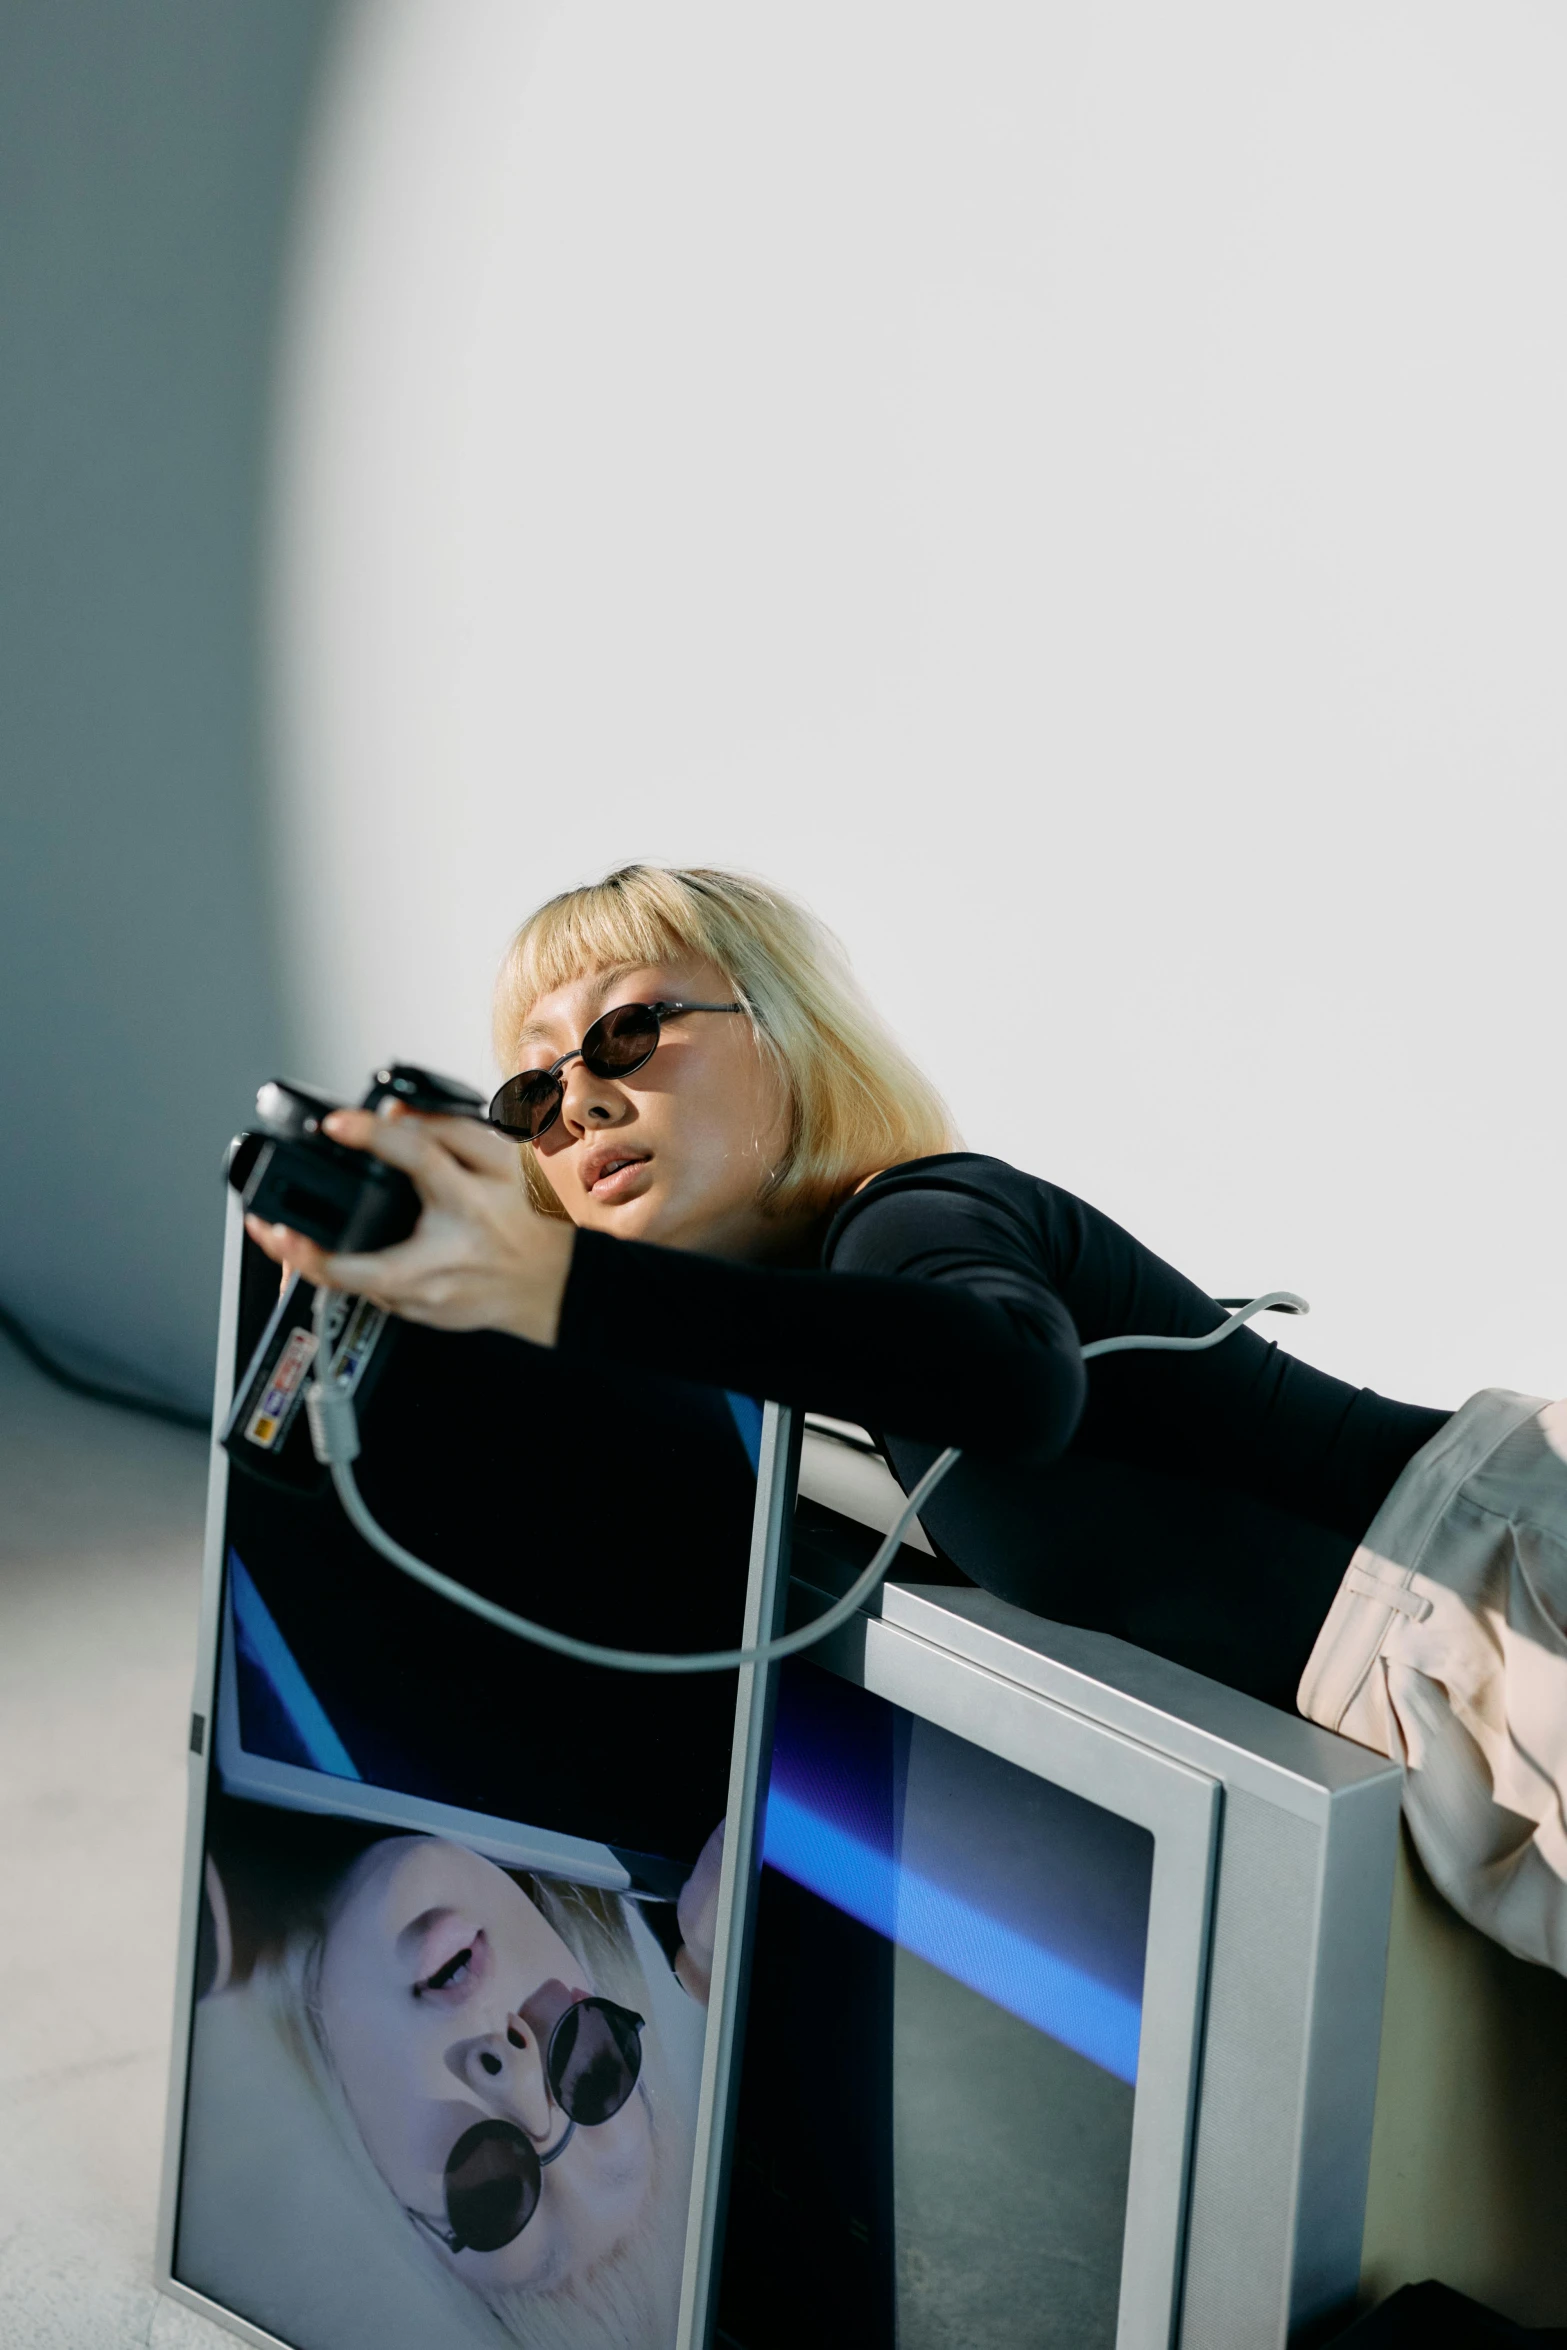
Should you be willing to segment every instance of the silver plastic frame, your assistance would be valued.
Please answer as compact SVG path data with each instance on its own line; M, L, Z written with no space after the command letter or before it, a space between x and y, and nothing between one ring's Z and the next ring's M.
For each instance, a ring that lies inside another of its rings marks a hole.
M1352 2302L1358 2282L1401 1787L1397 1766L1320 1729L1109 1637L1047 1622L978 1590L889 1584L865 1612L813 1655L847 1680L1153 1830L1155 1857L1116 2350L1283 2350L1293 2330ZM798 1615L814 1612L822 1595L800 1589Z
M746 1948L759 1868L757 1824L760 1778L767 1751L775 1667L742 1668L739 1678L708 2022L705 2037L676 2350L702 2350L711 2321L712 2272L736 2083L733 2044L744 1984ZM218 1758L213 1726L223 1661L223 1607L229 1457L214 1438L211 1449L193 1715L171 2063L153 2280L164 2292L262 2350L299 2349L182 2282L173 2272L195 1984L195 1956L209 1780ZM770 1403L764 1413L745 1617L745 1645L770 1636L780 1623L786 1586L786 1552L798 1443L790 1413ZM243 1233L241 1204L229 1195L214 1395L214 1430L223 1427L233 1400ZM355 1817L356 1783L344 1781L345 1813ZM197 1721L202 1725L200 1753L195 1745Z

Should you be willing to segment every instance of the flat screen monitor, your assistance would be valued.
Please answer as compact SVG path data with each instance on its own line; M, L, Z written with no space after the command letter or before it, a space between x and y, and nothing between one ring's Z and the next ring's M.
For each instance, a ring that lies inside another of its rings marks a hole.
M512 2340L536 2350L670 2349L704 2339L757 1783L767 1707L758 1672L646 1677L565 1660L491 1626L402 1576L354 1532L313 1462L302 1415L284 1431L288 1362L251 1409L257 1344L285 1355L302 1306L230 1223L218 1424L239 1396L228 1449L213 1454L177 2039L160 2257L165 2286L250 2339L302 2350L451 2350ZM389 1327L362 1395L359 1485L378 1520L420 1557L501 1604L589 1640L672 1652L737 1646L772 1628L789 1449L786 1416L754 1399L661 1378L654 1359L589 1379L521 1342Z

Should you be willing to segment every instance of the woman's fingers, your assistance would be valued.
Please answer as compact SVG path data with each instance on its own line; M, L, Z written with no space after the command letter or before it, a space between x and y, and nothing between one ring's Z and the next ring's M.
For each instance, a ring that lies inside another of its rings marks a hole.
M427 1242L418 1232L407 1240L373 1253L335 1255L321 1259L324 1276L329 1286L372 1298L374 1302L396 1312L419 1300L429 1281L432 1270L442 1269Z
M413 1239L374 1253L331 1255L301 1233L283 1225L270 1225L253 1216L245 1217L247 1231L268 1256L316 1286L363 1295L396 1311L428 1272L428 1251Z
M330 1270L331 1261L318 1244L293 1229L280 1224L269 1224L254 1215L246 1215L245 1223L248 1234L264 1252L288 1272L297 1273L318 1286L342 1286L333 1280Z
M292 1230L247 1219L247 1227L269 1256L319 1286L356 1293L405 1318L452 1330L492 1327L541 1345L553 1345L571 1262L574 1233L535 1213L517 1176L516 1146L468 1120L343 1111L323 1122L332 1140L372 1154L410 1177L423 1203L418 1225L407 1240L373 1253L331 1254Z
M440 1197L453 1164L462 1170L509 1178L515 1176L517 1145L474 1120L411 1114L399 1108L392 1116L350 1109L334 1113L323 1122L325 1132L335 1141L363 1150L406 1173L430 1198Z
M396 1309L412 1275L416 1278L424 1269L424 1253L410 1241L375 1253L332 1255L294 1229L249 1216L244 1220L249 1234L271 1259L318 1287L374 1297L374 1301Z
M434 1196L451 1159L429 1130L431 1121L396 1114L383 1117L360 1110L336 1111L323 1121L324 1132L335 1142L360 1150L407 1174L423 1194Z
M418 1121L437 1138L443 1148L463 1166L475 1172L498 1175L514 1181L517 1171L520 1146L516 1140L477 1120L459 1117L420 1117Z

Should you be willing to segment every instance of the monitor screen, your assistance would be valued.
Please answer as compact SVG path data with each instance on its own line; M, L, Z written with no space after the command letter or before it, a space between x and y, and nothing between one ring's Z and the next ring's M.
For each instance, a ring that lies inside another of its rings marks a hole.
M222 1542L212 1564L214 1682L202 1726L207 1779L171 2267L174 2282L299 2350L430 2350L510 2340L541 2350L674 2345L689 2222L739 1676L641 1677L558 1658L490 1626L399 1574L355 1534L297 1438L254 1463L219 1474ZM673 1652L740 1641L759 1494L762 1406L631 1366L591 1381L522 1343L393 1327L364 1402L359 1482L373 1513L407 1548L500 1604L591 1640Z
M800 1659L782 1668L741 2079L718 2338L730 2350L942 2350L966 2341L994 2350L1109 2350L1116 2335L1154 1852L1151 1832Z

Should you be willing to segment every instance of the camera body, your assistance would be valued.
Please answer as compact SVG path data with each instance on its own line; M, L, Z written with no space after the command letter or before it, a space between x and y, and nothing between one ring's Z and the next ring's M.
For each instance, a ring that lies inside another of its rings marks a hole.
M421 1203L408 1177L365 1152L339 1145L321 1130L324 1119L342 1105L289 1081L275 1080L261 1086L256 1099L256 1127L232 1146L226 1173L247 1209L267 1222L285 1224L335 1253L373 1252L408 1237L418 1221ZM403 1063L378 1069L360 1106L372 1110L393 1099L418 1112L484 1119L485 1100L464 1084Z
M333 1252L375 1252L410 1235L421 1213L418 1193L406 1176L367 1153L336 1144L320 1129L337 1102L281 1079L264 1085L257 1094L256 1127L237 1138L227 1155L226 1177L249 1213L292 1227ZM366 1298L333 1297L321 1335L314 1324L315 1291L295 1276L274 1299L219 1439L239 1467L305 1496L324 1490L328 1473L315 1458L302 1411L308 1377L323 1344L334 1382L362 1403L384 1363L395 1324ZM374 1110L387 1100L400 1100L415 1111L483 1119L486 1104L471 1088L403 1063L378 1070L360 1107Z

